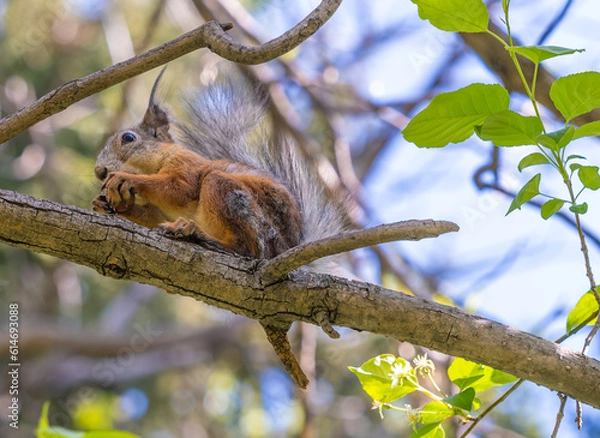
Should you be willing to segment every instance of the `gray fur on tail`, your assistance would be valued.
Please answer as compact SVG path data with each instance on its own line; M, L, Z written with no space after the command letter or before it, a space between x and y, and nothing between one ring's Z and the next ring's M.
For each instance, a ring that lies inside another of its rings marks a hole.
M302 215L302 244L339 234L344 230L347 216L342 204L330 201L317 174L299 154L290 139L280 136L273 138L260 125L267 111L268 99L265 90L240 78L228 75L212 85L198 91L188 100L190 119L187 123L178 125L181 143L194 150L204 157L212 160L225 159L251 166L280 180L296 198Z

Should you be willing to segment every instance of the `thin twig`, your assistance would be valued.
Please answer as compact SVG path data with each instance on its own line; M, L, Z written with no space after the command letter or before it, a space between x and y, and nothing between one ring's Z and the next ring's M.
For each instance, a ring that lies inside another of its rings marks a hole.
M477 417L471 424L467 430L462 434L460 438L465 438L476 426L479 422L516 390L521 384L525 382L525 379L520 379L508 390L499 398L493 403L489 406L480 414Z
M551 438L556 438L563 418L564 416L564 410L566 402L568 398L568 397L561 393L557 393L560 400L560 405L559 410L557 413L556 419L553 431L551 435Z
M493 403L480 414L477 417L471 425L460 438L466 437L482 419L486 416L501 403L509 397L525 380L520 378L512 387L497 400ZM555 340L555 343L559 344L575 334L590 323L597 315L592 315L569 332ZM565 402L567 397L563 394L559 392L559 397L565 397ZM564 409L564 405L562 405L560 409ZM556 426L554 430L558 430Z
M33 125L81 100L94 94L154 68L160 66L197 49L206 47L213 40L230 28L228 25L221 25L215 22L209 22L175 39L134 57L83 77L66 83L48 93L30 105L6 117L0 121L0 144L6 141Z
M576 417L575 421L579 430L581 430L583 426L583 415L581 402L579 400L575 400L576 404Z
M418 240L435 237L450 232L455 232L460 229L456 224L446 221L422 220L410 220L347 233L331 238L319 240L295 247L266 262L260 269L258 275L267 285L283 278L291 271L321 258L360 248L387 242L403 240Z

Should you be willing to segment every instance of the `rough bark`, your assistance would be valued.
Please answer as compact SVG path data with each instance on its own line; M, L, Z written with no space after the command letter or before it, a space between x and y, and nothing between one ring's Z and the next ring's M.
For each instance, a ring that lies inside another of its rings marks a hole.
M449 307L368 284L300 270L292 273L283 281L266 285L257 273L258 262L208 250L193 244L173 240L161 234L122 219L34 198L13 192L0 190L0 242L50 255L91 267L106 276L150 284L260 321L264 324L288 325L295 321L303 321L319 325L325 311L331 324L387 336L488 365L568 395L600 409L600 362L554 343L504 325Z

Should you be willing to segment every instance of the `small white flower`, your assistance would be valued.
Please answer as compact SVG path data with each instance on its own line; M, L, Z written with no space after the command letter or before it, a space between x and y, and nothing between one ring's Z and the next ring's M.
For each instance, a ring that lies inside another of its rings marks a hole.
M412 425L416 425L416 423L420 421L421 418L420 409L416 408L414 410L410 404L406 404L404 405L406 416L406 421Z
M432 360L428 359L426 354L422 356L418 355L413 360L415 367L415 371L419 373L421 376L431 373L435 372L435 365Z
M388 375L392 380L391 387L394 388L400 384L401 387L403 383L402 380L411 374L412 368L410 364L405 361L400 362L395 362L392 366L392 373L388 373Z

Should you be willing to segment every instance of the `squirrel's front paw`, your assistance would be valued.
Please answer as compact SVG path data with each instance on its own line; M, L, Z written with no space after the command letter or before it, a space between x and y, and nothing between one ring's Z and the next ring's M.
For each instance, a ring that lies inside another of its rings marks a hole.
M108 214L115 214L115 211L108 202L105 194L101 193L95 197L92 201L92 210L99 213Z
M102 188L105 193L106 200L110 207L117 213L122 213L127 211L132 208L135 203L135 187L127 174L118 172L110 172L106 178Z

